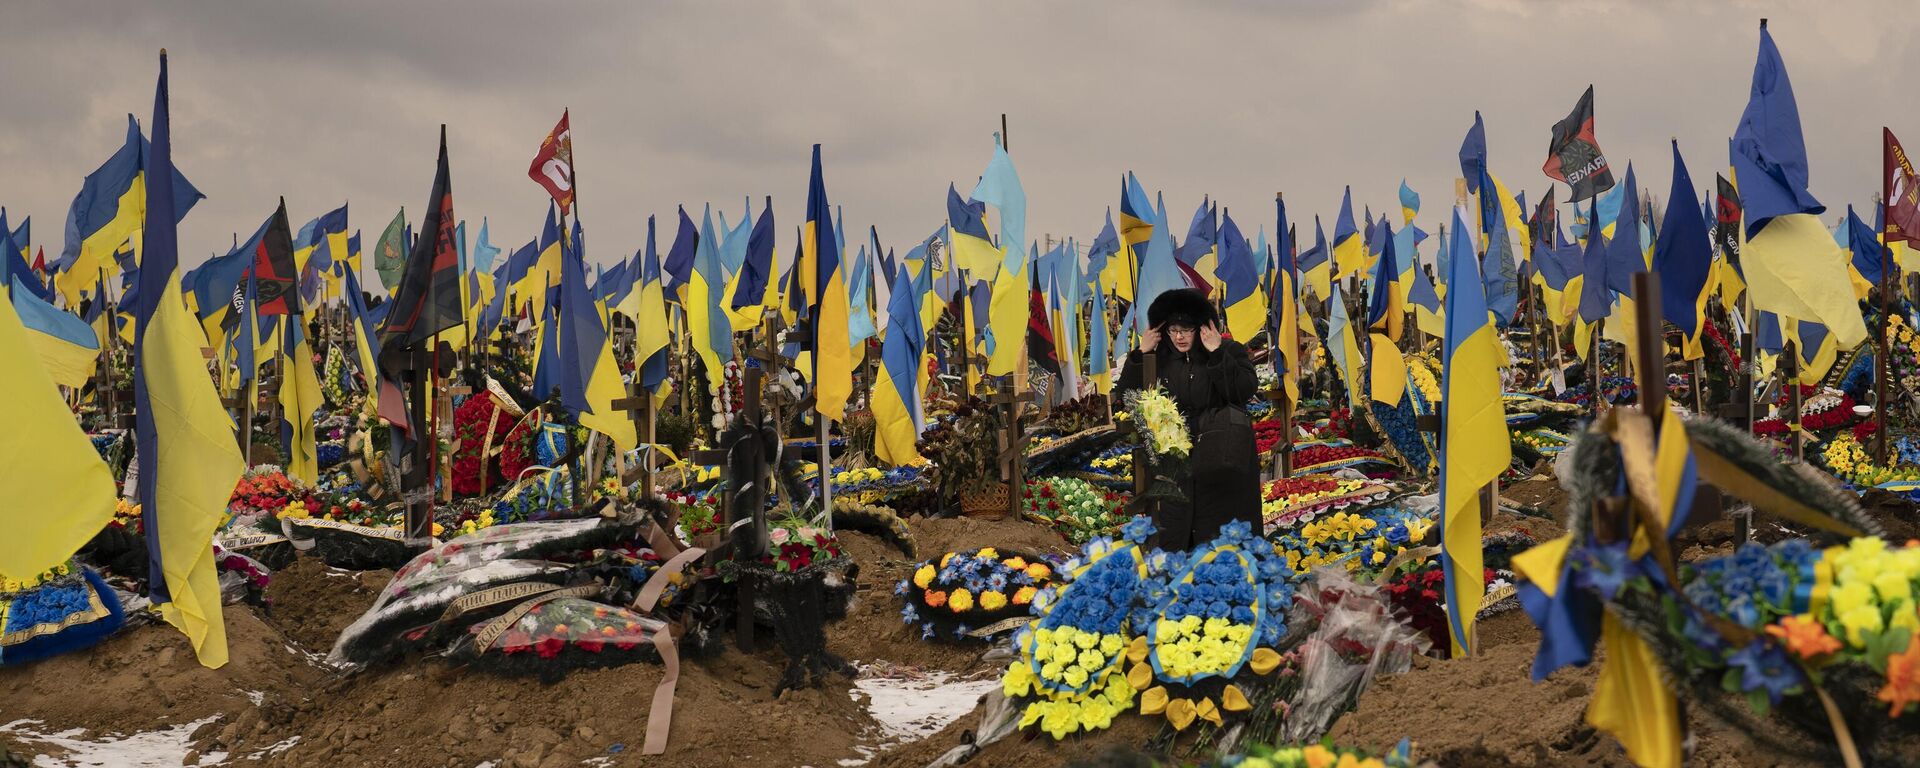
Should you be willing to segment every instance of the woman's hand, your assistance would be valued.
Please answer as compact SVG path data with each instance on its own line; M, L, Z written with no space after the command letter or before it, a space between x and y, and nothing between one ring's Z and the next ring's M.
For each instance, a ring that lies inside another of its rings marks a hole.
M1139 350L1143 353L1150 353L1154 351L1161 339L1162 333L1158 326L1147 330L1141 334Z
M1222 336L1216 325L1210 324L1197 329L1201 343L1208 352L1217 351L1222 340Z

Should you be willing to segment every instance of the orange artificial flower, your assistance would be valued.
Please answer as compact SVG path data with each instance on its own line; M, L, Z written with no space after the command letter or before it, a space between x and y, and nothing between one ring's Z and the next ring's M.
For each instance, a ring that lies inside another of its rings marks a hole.
M1888 718L1897 717L1908 703L1920 702L1920 643L1911 643L1904 651L1888 656L1886 674L1887 682L1877 695L1878 700L1892 704Z
M1810 659L1835 652L1842 648L1841 643L1827 632L1823 624L1807 615L1785 617L1777 623L1766 627L1766 633L1782 640L1787 649L1802 659Z
M946 603L948 596L946 592L942 591L928 591L924 593L924 598L927 605L933 607L941 607Z

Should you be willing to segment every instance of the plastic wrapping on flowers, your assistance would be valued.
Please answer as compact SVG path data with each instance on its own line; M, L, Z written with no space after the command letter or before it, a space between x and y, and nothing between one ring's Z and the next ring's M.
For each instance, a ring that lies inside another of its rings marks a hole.
M1320 739L1341 714L1351 710L1372 680L1408 671L1414 657L1426 653L1430 645L1423 634L1401 622L1384 592L1375 586L1354 581L1344 570L1323 567L1300 585L1294 615L1305 635L1289 655L1296 668L1288 680L1283 720L1275 725L1271 737L1275 742L1300 743Z
M490 621L473 624L448 652L452 658L477 663L492 671L513 674L537 674L551 681L571 669L617 666L631 662L659 660L659 654L653 643L656 635L668 630L665 622L625 609L575 597L561 597L550 599L533 599Z
M921 563L909 577L896 584L895 593L903 598L902 622L920 629L923 638L960 640L987 637L1015 628L1020 617L1028 616L1037 593L1053 585L1053 565L1038 555L989 548L951 553Z

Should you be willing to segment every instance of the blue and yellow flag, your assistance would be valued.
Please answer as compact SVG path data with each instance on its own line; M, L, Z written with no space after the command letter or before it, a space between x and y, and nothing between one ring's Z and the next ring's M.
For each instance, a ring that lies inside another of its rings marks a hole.
M606 435L622 452L634 449L637 444L633 421L611 404L625 395L619 371L612 353L611 338L602 324L599 312L586 286L582 236L576 213L573 234L562 251L561 278L555 356L562 405L577 416L580 424Z
M1809 170L1797 107L1785 65L1768 30L1763 26L1752 80L1751 95L1732 141L1732 160L1744 209L1746 242L1739 257L1752 306L1784 316L1819 322L1830 329L1840 346L1851 348L1866 337L1866 330L1846 270L1848 251L1838 246L1816 216L1826 210L1807 190Z
M947 201L947 215L952 234L953 265L969 273L976 279L985 279L994 274L1001 259L1000 251L993 246L984 222L984 203L964 201L950 183Z
M129 114L127 132L122 147L85 179L69 210L64 247L60 258L61 270L55 277L54 284L70 306L79 306L82 291L94 284L96 272L112 263L111 256L125 243L140 236L147 209L148 188L144 180L148 165L149 146L133 116ZM176 170L171 181L176 217L183 217L204 196Z
M1364 267L1366 259L1365 240L1356 227L1351 204L1351 187L1345 188L1330 253L1331 279L1340 280L1356 274Z
M1224 288L1222 299L1225 312L1226 328L1233 338L1244 343L1251 341L1264 325L1268 315L1266 297L1259 290L1259 268L1255 256L1237 225L1228 214L1223 216L1218 236L1218 249Z
M232 431L232 425L208 376L200 350L203 333L180 299L176 225L182 209L175 203L181 189L171 159L166 56L162 53L156 97L152 154L147 167L154 185L145 207L140 302L135 309L136 335L133 382L136 405L136 452L142 457L136 492L142 511L150 563L149 590L153 603L160 606L163 619L186 634L201 664L216 669L227 662L227 646L211 538L225 513L227 502L245 467Z
M1439 479L1441 506L1442 561L1445 572L1447 614L1453 656L1470 655L1474 646L1473 623L1484 593L1483 560L1479 500L1480 490L1499 476L1511 462L1511 448L1502 405L1500 376L1497 368L1502 352L1484 300L1477 260L1464 256L1474 249L1463 210L1454 210L1452 247L1456 251L1447 280L1445 316L1446 328L1442 359L1442 426Z
M800 273L813 333L811 379L814 386L816 410L821 417L836 421L843 419L852 390L852 359L848 328L849 298L845 271L841 267L841 247L833 225L832 211L824 185L820 144L813 147L806 220L802 230L802 248L796 266Z
M1274 350L1273 360L1275 371L1281 382L1289 402L1298 402L1299 350L1298 270L1293 252L1292 233L1288 222L1284 200L1276 195L1278 241L1271 283L1271 312L1270 343Z
M889 320L881 351L879 368L871 396L875 427L875 454L881 461L894 466L918 463L921 459L915 446L922 423L920 408L922 387L926 376L925 353L926 336L920 321L923 290L930 287L927 266L923 265L912 278L898 281L888 303ZM900 268L913 272L909 264Z
M999 269L997 273L979 273L976 278L992 277L992 291L988 314L988 325L994 341L988 362L987 375L1010 375L1019 365L1020 353L1025 346L1030 309L1032 262L1024 232L1026 197L1022 185L1007 153L997 134L994 154L970 196L971 200L992 204L1000 216L1001 230Z
M742 261L739 269L730 282L728 308L733 327L740 329L751 329L759 325L767 308L774 306L777 300L774 275L776 251L775 220L769 195L762 213L748 236Z
M1704 354L1700 340L1706 324L1705 310L1709 297L1709 278L1712 265L1711 241L1691 179L1675 141L1672 146L1674 170L1664 223L1655 245L1654 270L1660 277L1662 315L1666 321L1679 327L1684 336L1683 353L1686 360L1698 359Z
M1152 203L1133 173L1129 172L1122 181L1117 254L1109 263L1102 280L1111 285L1116 296L1125 301L1138 303L1135 291L1140 282L1141 244L1148 242L1156 228L1156 219Z
M1165 211L1163 198L1157 209L1158 218L1149 232L1150 236L1145 252L1140 259L1138 284L1133 292L1136 305L1150 307L1155 299L1164 292L1189 287L1175 257L1173 244L1164 222ZM1141 311L1134 314L1136 336L1149 330L1148 312Z
M0 530L9 531L8 545L0 548L0 579L31 580L72 556L111 520L115 505L115 484L112 474L71 415L44 361L43 341L32 337L49 335L29 328L13 308L25 303L77 322L80 336L92 337L86 321L55 309L24 289L13 289L13 302L0 301L0 366L9 373L0 377L0 395L12 410L8 427L0 437L0 481L9 489L9 501L0 512ZM86 364L90 372L93 361L90 355Z
M1417 192L1411 189L1404 177L1398 192L1403 215L1403 224L1411 226L1421 206L1421 199Z
M1335 282L1331 287L1331 295L1328 301L1329 311L1327 350L1342 381L1346 386L1349 405L1356 407L1364 407L1366 392L1362 367L1364 363L1348 313L1343 291L1339 283Z
M685 289L689 336L694 349L705 365L710 395L717 392L724 377L723 365L732 359L732 335L731 320L724 306L722 292L725 280L709 207L704 213L690 277Z
M1314 296L1325 302L1331 295L1329 288L1332 278L1331 252L1326 239L1320 218L1315 215L1315 243L1313 247L1298 255L1297 264L1302 277L1301 288L1312 292Z
M1370 342L1367 351L1367 366L1369 373L1369 393L1375 401L1396 408L1405 392L1407 375L1405 362L1397 345L1402 335L1405 310L1397 280L1399 272L1393 239L1389 231L1371 279L1368 324ZM1386 228L1388 223L1383 219L1379 226Z

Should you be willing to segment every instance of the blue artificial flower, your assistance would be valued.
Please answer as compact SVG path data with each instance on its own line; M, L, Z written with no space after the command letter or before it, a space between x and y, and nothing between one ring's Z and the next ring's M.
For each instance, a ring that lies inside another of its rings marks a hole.
M914 605L909 602L901 611L903 622L910 625L918 622L920 618Z
M1252 536L1251 524L1244 520L1235 520L1220 527L1220 538L1232 541L1243 540Z
M1576 574L1576 583L1598 594L1602 600L1612 600L1635 570L1627 552L1626 543L1586 547L1581 552Z
M1006 591L1009 581L1007 573L1003 572L997 572L986 579L986 583L990 591Z
M1759 593L1766 604L1783 610L1788 608L1793 595L1792 584L1786 573L1777 570L1764 575L1758 579L1760 589Z
M1231 607L1226 602L1220 601L1214 601L1207 606L1207 615L1210 617L1228 617L1231 613Z
M1148 516L1140 515L1135 517L1122 527L1122 534L1124 538L1137 544L1143 544L1155 533L1155 528Z
M1251 608L1243 606L1237 607L1231 612L1231 620L1238 624L1249 624L1253 623L1255 617Z
M1739 593L1731 595L1725 605L1725 611L1728 618L1743 626L1753 629L1758 629L1763 622L1761 613L1749 594Z
M898 596L902 596L907 594L910 588L910 581L903 579L898 582L894 590L894 594Z
M1771 704L1777 705L1784 694L1796 691L1803 678L1799 669L1778 647L1755 641L1727 657L1729 665L1741 671L1740 685L1743 692L1764 690Z

